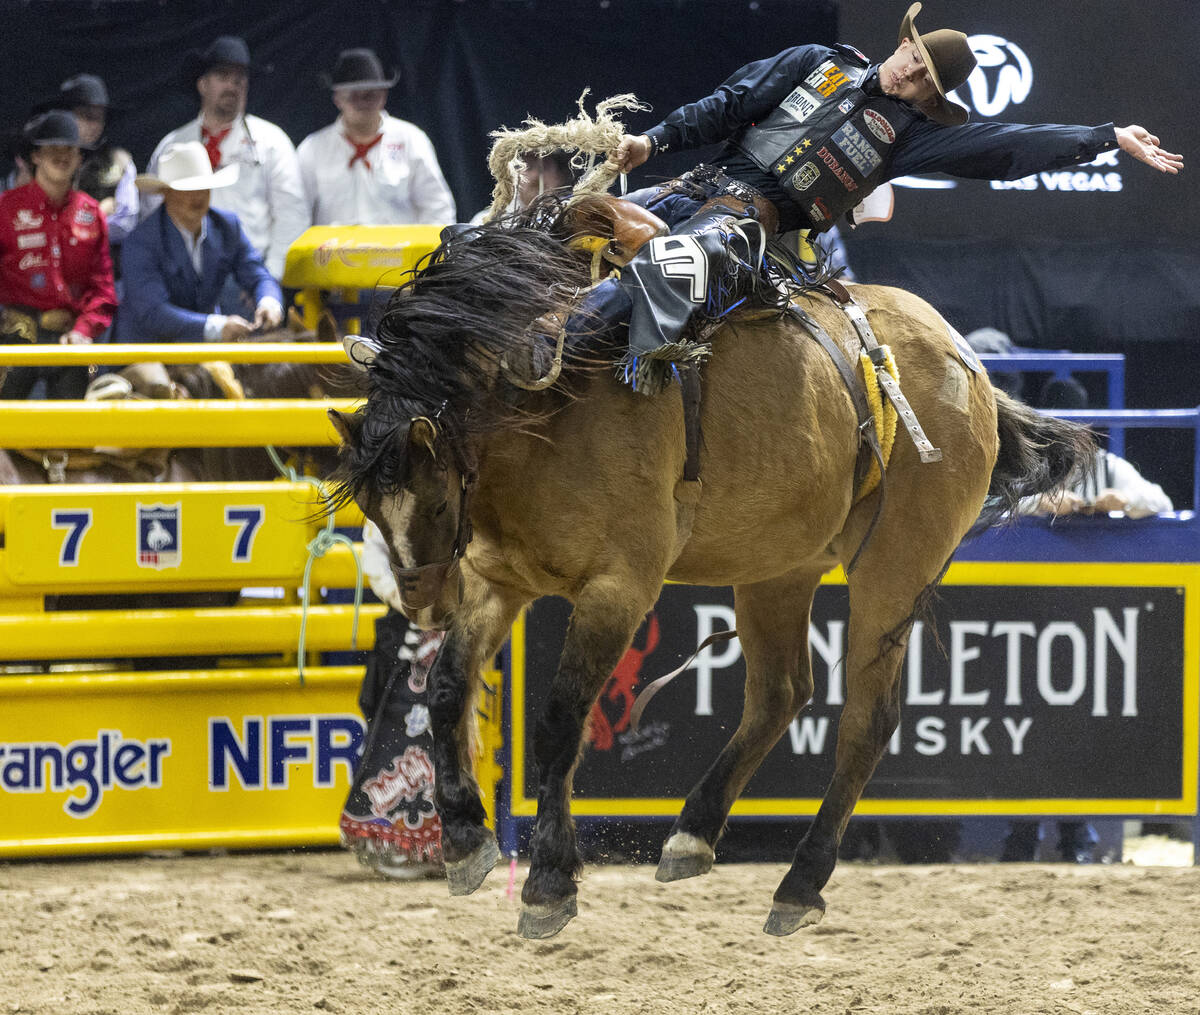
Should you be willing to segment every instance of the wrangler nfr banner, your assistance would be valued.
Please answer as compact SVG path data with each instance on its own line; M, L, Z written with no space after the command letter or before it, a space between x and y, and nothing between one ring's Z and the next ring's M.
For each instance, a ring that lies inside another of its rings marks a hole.
M173 848L332 845L338 841L337 819L362 745L364 726L355 701L362 670L357 667L309 668L302 686L293 670L236 670L201 673L64 674L4 677L0 682L0 857Z
M902 668L901 721L857 811L861 814L1193 813L1195 807L1197 755L1197 569L1187 565L1075 565L961 564L953 567L928 618L916 623ZM576 814L674 814L740 721L745 669L737 640L711 647L652 700L636 733L628 727L631 702L649 681L681 664L710 633L735 626L731 593L725 589L667 586L602 695L591 721L591 742L574 779ZM762 765L733 811L737 814L814 814L833 771L838 719L846 691L843 674L848 612L846 585L830 582L818 591L810 626L815 693ZM531 713L544 698L561 646L568 606L557 599L536 603L525 622L524 659L514 658L514 713ZM514 743L514 815L532 813L536 774L530 765L532 718Z

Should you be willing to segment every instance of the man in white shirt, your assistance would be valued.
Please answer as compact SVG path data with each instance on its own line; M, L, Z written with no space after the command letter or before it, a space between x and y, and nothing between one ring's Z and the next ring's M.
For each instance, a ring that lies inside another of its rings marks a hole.
M160 158L169 145L198 141L206 147L214 170L233 164L240 168L236 184L213 193L212 206L236 214L255 248L260 251L270 272L277 280L282 276L287 248L311 224L293 144L280 127L245 112L251 60L245 40L227 35L216 39L205 51L189 56L189 78L193 78L202 103L198 118L168 134L156 147L146 171L156 174ZM145 214L157 207L156 201L144 201Z
M389 89L396 83L397 75L387 76L377 55L368 48L342 51L328 80L334 104L342 114L334 123L304 138L298 149L300 169L314 224L402 225L407 224L445 225L456 221L455 204L428 136L412 123L390 116L385 109Z

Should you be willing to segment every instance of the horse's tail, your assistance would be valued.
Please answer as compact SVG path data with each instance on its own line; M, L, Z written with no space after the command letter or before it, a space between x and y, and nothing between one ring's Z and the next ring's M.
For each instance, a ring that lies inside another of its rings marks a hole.
M999 453L992 472L988 496L976 530L987 527L1017 514L1020 501L1025 497L1062 492L1093 471L1097 447L1093 432L1087 427L1044 414L994 388L999 439Z

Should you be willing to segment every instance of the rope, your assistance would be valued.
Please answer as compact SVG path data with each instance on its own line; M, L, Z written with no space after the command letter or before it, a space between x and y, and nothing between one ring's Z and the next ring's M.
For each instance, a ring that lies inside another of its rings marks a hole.
M548 125L533 117L526 118L521 129L502 128L490 134L495 139L488 161L490 171L496 182L491 206L484 218L486 223L512 209L520 176L527 167L522 157L525 152L545 156L557 150L573 151L572 166L585 172L573 189L573 197L606 192L620 173L608 159L626 132L624 125L613 115L620 110L644 111L650 109L629 92L598 102L594 119L585 109L584 101L591 89L585 89L578 99L578 115L562 124ZM597 156L605 156L597 165Z
M272 462L283 477L294 483L306 483L314 487L320 499L326 506L326 525L307 545L308 554L302 579L301 598L302 613L297 652L298 675L300 686L306 685L304 675L307 623L310 606L310 584L312 567L316 559L322 557L337 544L344 544L349 548L356 567L356 577L352 626L351 650L356 650L363 589L363 570L360 556L352 540L343 534L334 531L335 526L334 513L329 509L329 498L323 483L316 478L299 474L292 466L285 463L273 446L267 446L266 450Z

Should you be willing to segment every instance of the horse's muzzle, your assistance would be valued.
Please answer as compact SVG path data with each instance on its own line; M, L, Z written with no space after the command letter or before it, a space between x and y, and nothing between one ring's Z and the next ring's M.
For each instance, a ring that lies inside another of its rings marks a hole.
M459 557L455 556L443 561L412 568L394 569L404 611L409 616L431 608L441 600L448 583L454 581L455 606L461 603L463 592Z

